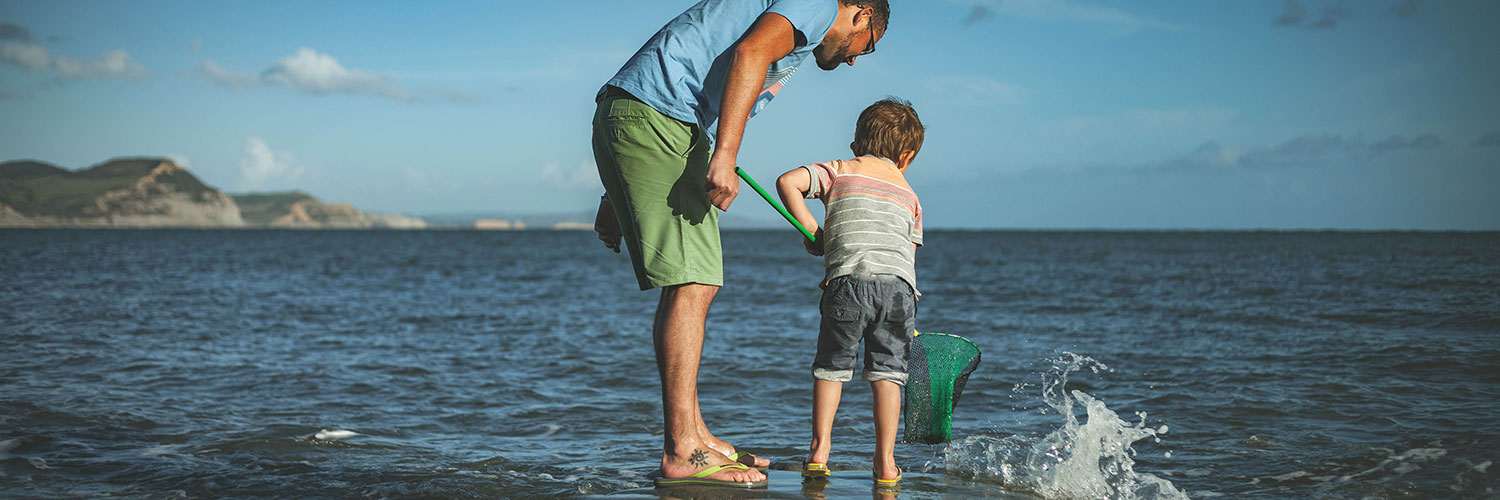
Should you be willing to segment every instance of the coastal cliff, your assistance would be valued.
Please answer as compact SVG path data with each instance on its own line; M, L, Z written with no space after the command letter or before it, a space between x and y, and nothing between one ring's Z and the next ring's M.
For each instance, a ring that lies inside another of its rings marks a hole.
M336 228L419 229L427 227L426 221L418 218L394 215L361 212L348 203L324 203L303 192L294 192L233 195L232 199L239 205L242 215L248 224L281 228L319 229Z
M113 160L76 172L39 162L23 161L0 164L0 226L23 227L239 227L244 225L238 208L230 197L206 185L186 170L169 160L150 158L130 158Z
M111 160L83 170L72 171L42 162L26 160L0 163L0 227L161 228L179 227L214 228L266 227L315 229L324 228L359 229L370 228L418 229L427 227L425 221L417 218L361 212L348 204L326 204L302 192L228 195L205 184L187 170L170 160L161 158L124 158Z

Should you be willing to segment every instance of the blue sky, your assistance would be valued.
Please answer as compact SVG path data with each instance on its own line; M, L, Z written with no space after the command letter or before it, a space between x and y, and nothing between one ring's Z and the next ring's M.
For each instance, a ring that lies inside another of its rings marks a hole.
M1221 228L1500 229L1500 29L1500 1L1290 0L1161 1L926 0L894 2L891 26L876 53L830 73L808 64L749 126L739 163L762 180L801 164L848 157L854 119L865 105L889 94L912 100L928 128L926 145L908 175L923 202L928 226L936 228ZM171 156L212 185L231 192L297 189L367 210L406 214L586 212L600 193L588 141L593 92L658 28L691 1L447 2L300 2L22 1L0 0L0 160L33 158L76 170L119 156ZM730 215L771 220L776 216L746 188Z

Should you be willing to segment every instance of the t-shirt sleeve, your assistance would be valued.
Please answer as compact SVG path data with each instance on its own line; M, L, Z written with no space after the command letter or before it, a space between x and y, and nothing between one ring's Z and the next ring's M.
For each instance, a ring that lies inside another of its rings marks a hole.
M832 25L838 13L836 0L774 0L765 12L778 14L790 21L797 33L797 43L799 47L821 43L827 31Z
M909 237L911 242L919 246L923 245L923 232L922 209L920 203L917 203L915 209L913 223Z
M802 167L809 171L810 177L810 186L805 196L806 199L810 199L821 198L832 184L834 178L838 175L836 170L831 163L816 163Z

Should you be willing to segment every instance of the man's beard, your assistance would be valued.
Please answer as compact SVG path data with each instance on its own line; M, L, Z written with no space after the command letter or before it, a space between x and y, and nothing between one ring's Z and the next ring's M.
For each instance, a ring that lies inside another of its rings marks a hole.
M846 60L850 45L851 36L844 38L835 52L837 58L826 58L821 54L819 50L829 45L822 44L814 50L814 54L818 67L824 70L829 71L835 70Z

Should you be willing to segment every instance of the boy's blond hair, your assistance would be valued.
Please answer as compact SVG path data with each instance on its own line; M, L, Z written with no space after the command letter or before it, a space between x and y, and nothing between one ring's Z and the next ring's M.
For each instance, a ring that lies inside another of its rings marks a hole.
M868 106L857 119L854 141L850 146L856 155L873 155L896 161L904 151L919 151L923 142L925 129L916 112L909 102L896 97L888 97Z

